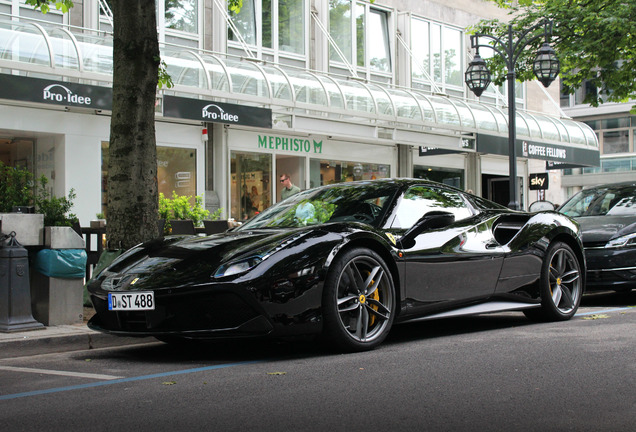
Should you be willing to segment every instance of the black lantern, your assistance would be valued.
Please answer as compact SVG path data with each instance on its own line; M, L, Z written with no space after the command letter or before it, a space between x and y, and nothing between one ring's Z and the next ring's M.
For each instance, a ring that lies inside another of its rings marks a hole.
M488 48L500 55L506 64L508 91L508 125L509 187L510 199L508 207L512 209L520 209L516 159L516 143L515 82L516 78L515 67L518 57L526 47L532 44L543 36L545 38L545 42L538 52L533 64L533 70L537 78L546 87L555 80L559 73L559 63L554 50L547 43L552 34L552 21L544 20L521 32L515 32L512 25L508 25L507 34L500 37L481 33L471 35L471 47L476 49L476 54L465 73L465 82L470 89L478 98L491 82L490 74L483 59L479 55L479 47ZM536 34L531 36L537 30L543 26L543 35ZM489 40L487 45L479 42L479 37Z
M484 92L491 82L491 75L487 67L486 62L482 59L477 51L473 61L470 62L465 74L465 82L470 90L478 97Z
M546 42L545 42L539 50L533 64L533 71L539 81L546 87L547 87L555 80L559 73L560 69L559 61L553 48Z

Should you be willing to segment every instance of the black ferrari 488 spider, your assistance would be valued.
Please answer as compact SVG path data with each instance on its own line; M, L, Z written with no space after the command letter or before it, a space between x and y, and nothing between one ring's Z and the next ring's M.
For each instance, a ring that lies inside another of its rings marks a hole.
M89 282L88 288L96 313L88 324L92 329L124 336L152 336L165 341L253 336L281 337L320 334L344 351L369 350L382 342L394 324L418 320L501 311L522 310L530 319L559 321L571 318L576 312L584 290L585 264L579 227L570 217L551 211L532 213L515 212L489 201L438 183L414 179L391 179L334 184L304 191L272 206L237 228L210 236L170 236L151 241L128 250Z

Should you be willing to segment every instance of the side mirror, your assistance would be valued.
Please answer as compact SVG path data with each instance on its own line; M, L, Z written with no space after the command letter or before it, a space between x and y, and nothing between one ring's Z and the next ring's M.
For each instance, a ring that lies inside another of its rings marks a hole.
M455 217L452 213L444 211L429 211L421 218L408 230L405 233L398 242L398 246L403 249L413 247L415 243L415 239L419 234L428 229L436 229L443 228L451 224L455 221Z

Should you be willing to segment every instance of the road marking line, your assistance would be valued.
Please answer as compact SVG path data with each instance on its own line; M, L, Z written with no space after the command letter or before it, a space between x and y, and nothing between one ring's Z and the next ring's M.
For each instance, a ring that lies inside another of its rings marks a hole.
M272 360L255 360L204 367L182 370L168 372L149 375L126 378L116 379L72 386L48 389L27 392L14 394L0 395L0 400L8 400L20 398L54 393L110 385L151 379L156 378L200 372L238 366L260 363Z
M35 373L64 376L84 378L94 379L111 380L124 378L121 376L116 376L100 374L81 373L77 372L64 371L52 370L33 368L15 367L9 366L0 366L0 370L4 370L18 372Z

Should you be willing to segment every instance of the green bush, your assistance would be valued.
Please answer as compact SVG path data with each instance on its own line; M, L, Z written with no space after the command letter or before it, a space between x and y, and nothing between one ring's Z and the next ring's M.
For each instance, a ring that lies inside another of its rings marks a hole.
M48 179L42 175L36 182L32 173L26 169L10 167L0 162L0 212L11 212L14 206L27 206L34 205L38 213L44 214L44 226L70 226L78 220L75 214L70 213L76 194L72 188L67 197L56 197L49 192L47 187Z
M170 220L192 220L195 226L202 226L203 219L210 220L215 220L219 218L223 209L219 209L212 214L203 208L203 200L201 196L191 197L193 196L180 196L174 190L171 198L166 198L161 192L159 195L159 219L165 219L166 223L164 228L164 232L168 233L170 228L169 223Z
M25 169L15 168L7 166L0 161L0 213L6 213L11 212L13 207L18 206L26 206L33 205L33 195L34 181L32 173Z
M41 176L38 182L39 183L36 194L34 198L37 211L44 214L44 226L71 226L79 220L76 215L70 212L73 206L73 200L77 197L73 188L69 192L68 197L56 197L49 192L47 186L48 180L45 176Z

